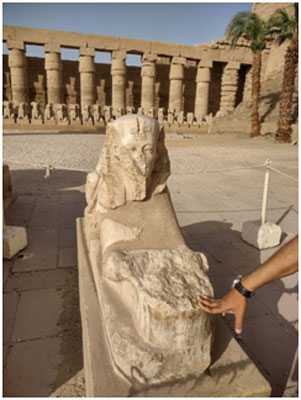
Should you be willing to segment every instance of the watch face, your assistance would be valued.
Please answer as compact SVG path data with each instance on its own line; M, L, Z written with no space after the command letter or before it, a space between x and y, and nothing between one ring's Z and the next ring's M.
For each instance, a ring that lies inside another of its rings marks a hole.
M234 288L236 284L240 281L240 278L235 278L232 284L232 288Z

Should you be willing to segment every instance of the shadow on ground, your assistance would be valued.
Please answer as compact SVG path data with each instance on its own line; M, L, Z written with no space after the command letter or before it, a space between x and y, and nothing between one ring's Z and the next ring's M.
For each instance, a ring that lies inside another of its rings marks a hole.
M11 170L10 172L13 188L13 195L22 194L60 194L64 189L64 191L68 190L70 194L71 190L85 184L87 173L81 171L71 170L53 169L48 177L46 177L47 173L46 169L24 169L22 170Z
M8 225L26 226L27 230L28 246L7 263L7 277L4 283L4 291L7 296L7 315L3 318L13 321L6 324L7 338L5 345L7 350L4 356L4 396L31 397L53 396L58 397L84 397L83 359L76 251L76 240L75 221L77 217L83 216L85 205L85 195L77 189L85 183L87 173L75 171L56 170L46 179L44 170L11 170L14 202L6 213L5 218ZM20 309L25 306L26 295L34 299L34 304L27 302L28 322L20 315ZM20 300L14 309L9 302L11 293ZM31 343L37 343L40 352L30 352ZM16 330L21 326L21 336L16 340ZM46 304L44 296L49 296L50 301ZM28 335L22 334L27 330Z
M272 391L272 397L282 396L286 388L296 384L298 377L298 363L297 359L298 333L291 322L286 320L279 312L278 303L282 296L286 295L297 294L298 290L297 286L287 289L281 280L275 281L258 290L255 296L248 301L248 307L244 322L244 328L241 339L237 339L239 343L271 385ZM220 298L228 292L235 276L247 274L260 265L260 251L241 240L241 232L230 229L233 224L216 221L205 221L183 227L182 230L188 245L193 251L201 251L207 256L210 268L209 277L215 292L215 297ZM224 319L235 337L234 326L234 317L228 314Z

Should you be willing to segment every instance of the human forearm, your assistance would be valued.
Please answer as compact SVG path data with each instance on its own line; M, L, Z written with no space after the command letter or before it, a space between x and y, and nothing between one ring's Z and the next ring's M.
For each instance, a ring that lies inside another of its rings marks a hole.
M248 275L242 278L241 282L248 290L253 291L270 282L281 278L291 274L297 271L298 267L298 235L295 238L282 248L279 250L263 264L258 268Z

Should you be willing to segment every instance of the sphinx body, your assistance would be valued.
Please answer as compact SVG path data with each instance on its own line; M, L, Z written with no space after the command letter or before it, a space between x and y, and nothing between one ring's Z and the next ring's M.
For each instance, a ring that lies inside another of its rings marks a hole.
M209 366L212 337L212 328L210 316L198 308L196 301L198 295L213 295L207 275L208 265L205 255L191 251L186 245L177 221L166 184L170 171L170 164L164 142L164 130L153 118L137 114L129 114L108 124L105 147L95 170L87 176L86 191L87 206L85 212L85 233L89 257L105 327L107 342L116 370L133 383L158 384L177 379L200 375Z

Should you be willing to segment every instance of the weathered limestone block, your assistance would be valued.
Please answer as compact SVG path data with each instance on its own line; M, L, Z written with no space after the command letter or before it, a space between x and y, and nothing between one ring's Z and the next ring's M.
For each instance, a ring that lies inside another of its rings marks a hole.
M280 226L270 222L265 222L263 225L261 220L256 220L254 221L249 221L244 223L242 233L242 239L248 243L259 249L265 249L279 245L282 231Z
M198 295L212 295L213 291L206 273L208 269L206 257L187 248L175 216L166 184L170 171L170 164L164 142L164 129L153 118L137 114L123 116L108 125L104 150L95 170L87 175L86 192L87 206L85 212L85 227L86 245L105 326L106 337L115 370L120 372L134 386L138 384L154 385L201 374L209 367L212 336L212 328L210 316L198 307L196 299Z
M3 258L7 259L11 259L12 258L21 250L27 246L27 239L26 228L22 227L12 226L4 226L3 233Z

